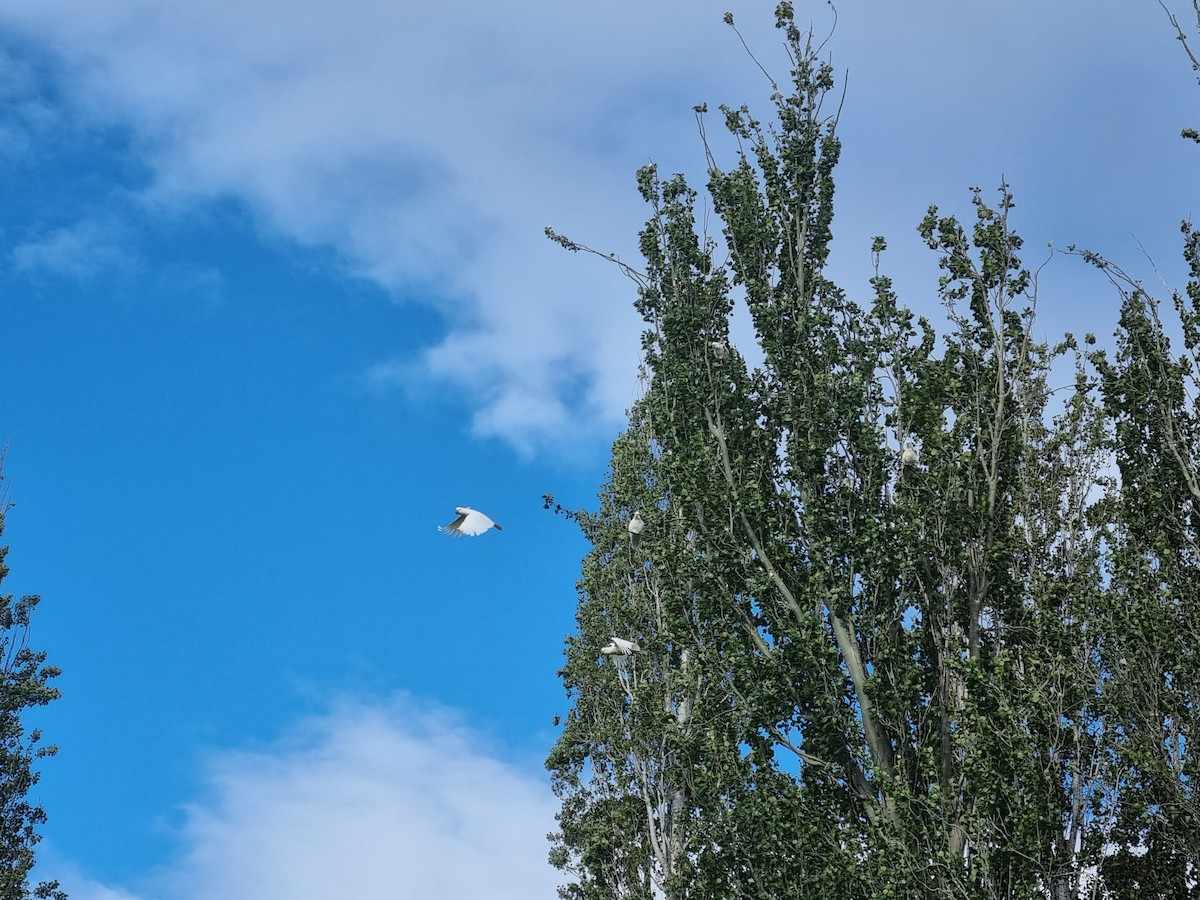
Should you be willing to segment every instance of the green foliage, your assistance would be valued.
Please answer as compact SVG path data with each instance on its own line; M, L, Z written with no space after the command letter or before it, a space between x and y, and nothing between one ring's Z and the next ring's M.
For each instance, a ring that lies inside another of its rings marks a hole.
M1200 237L1184 222L1185 254L1192 275L1185 292L1172 297L1184 351L1176 356L1161 317L1160 304L1116 266L1094 254L1083 255L1106 274L1123 296L1115 355L1096 350L1089 355L1101 377L1104 409L1111 423L1111 447L1120 472L1121 490L1107 498L1111 616L1101 624L1107 634L1103 657L1108 676L1105 688L1106 715L1120 726L1109 741L1122 781L1121 803L1114 813L1114 834L1122 846L1147 848L1145 853L1120 852L1106 862L1107 882L1114 884L1114 897L1200 897L1190 872L1200 857L1200 798L1195 787L1200 768L1197 742L1200 738L1200 438L1200 395L1196 354L1200 344Z
M31 897L65 900L66 894L59 890L57 882L44 882L31 889L27 879L35 860L34 848L40 838L35 829L47 820L41 805L31 802L28 795L41 776L34 768L35 761L55 754L58 749L52 745L40 745L41 735L36 729L26 734L21 716L27 708L44 705L59 697L59 691L48 683L61 672L55 667L45 664L46 654L32 650L28 642L32 612L41 600L36 596L25 596L15 599L11 594L0 594L0 897L14 899ZM4 563L8 548L0 545L0 583L10 571ZM5 513L9 507L4 497L0 494L0 535L3 534Z
M828 278L838 144L831 69L782 3L777 13L793 65L790 91L776 93L769 127L742 108L720 110L739 151L728 171L710 159L707 190L722 225L721 241L697 231L694 188L647 165L636 178L651 215L640 236L637 308L644 319L644 394L631 410L595 512L570 512L593 546L580 575L577 632L568 638L562 677L574 706L547 764L563 804L551 860L575 877L563 898L996 898L1186 896L1200 855L1195 699L1200 695L1197 348L1200 343L1200 234L1184 227L1192 284L1174 300L1186 352L1173 356L1155 303L1139 289L1126 290L1114 359L1067 334L1055 347L1034 339L1039 282L1008 219L1016 206L1006 184L992 203L974 188L970 222L931 208L917 229L942 268L938 286L947 324L942 333L901 305L883 268L886 241L872 241L872 297L858 303ZM756 367L729 342L730 313L743 297L757 338ZM637 641L641 650L628 658L600 652L613 636ZM1050 375L1073 366L1074 380L1055 392ZM636 541L626 526L636 511L646 524ZM1119 285L1118 272L1094 255L1085 254ZM571 251L588 248L550 233Z

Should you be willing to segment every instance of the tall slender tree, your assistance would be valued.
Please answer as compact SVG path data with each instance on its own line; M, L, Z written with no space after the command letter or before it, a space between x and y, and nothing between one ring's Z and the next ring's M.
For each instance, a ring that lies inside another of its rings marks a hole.
M554 860L577 875L564 897L1200 897L1200 801L1196 797L1200 661L1200 231L1182 224L1189 283L1165 305L1100 255L1080 254L1107 274L1122 299L1114 351L1080 350L1071 334L1054 348L1033 339L1038 277L1021 263L1022 240L1008 227L1014 200L1004 184L993 206L976 190L970 228L932 208L918 229L944 270L938 287L948 325L942 334L901 306L882 268L883 239L872 246L874 297L860 305L826 278L837 151L832 72L782 3L776 14L792 58L792 86L774 92L775 122L764 128L745 108L721 110L742 151L727 172L710 156L708 191L724 227L720 243L695 230L695 193L680 176L661 181L652 166L638 174L652 216L642 234L638 308L645 318L645 394L632 411L596 514L575 514L594 545L580 581L579 633L569 640L564 677L576 703L549 764L564 803ZM729 314L740 291L755 327L757 367L729 343ZM1056 400L1049 384L1053 363L1073 354L1075 379ZM617 633L641 648L631 656L599 651ZM631 541L625 523L636 512L646 527Z
M1101 649L1103 680L1102 735L1114 789L1107 810L1106 850L1099 867L1108 897L1200 897L1200 796L1196 790L1200 766L1200 504L1200 233L1186 220L1181 225L1184 258L1189 274L1185 287L1164 304L1118 266L1093 251L1077 251L1106 275L1121 299L1115 353L1096 350L1088 354L1100 378L1109 447L1119 476L1101 508L1106 525L1105 564L1110 601L1094 621L1104 640ZM1200 70L1191 42L1200 32L1200 0L1190 2L1194 33L1188 34L1166 2L1160 1L1195 73ZM1195 128L1184 128L1182 137L1200 142Z
M851 300L827 275L838 151L833 71L783 2L776 17L791 58L791 85L773 90L774 122L765 127L745 108L720 110L741 151L727 171L709 154L708 192L723 226L721 241L697 231L694 192L680 175L663 180L652 165L638 172L638 186L652 213L642 235L637 307L645 320L645 390L618 442L597 513L574 513L593 545L580 581L579 631L569 639L563 677L575 705L548 763L563 804L553 860L576 876L563 897L1074 897L1102 851L1096 830L1113 785L1100 737L1101 633L1090 625L1109 603L1101 562L1106 532L1092 509L1102 478L1106 431L1083 360L1070 336L1054 349L1033 339L1038 277L1020 261L1021 240L1008 226L1014 199L1004 185L994 206L975 190L970 227L932 207L919 229L944 271L938 290L950 324L940 341L932 325L901 306L882 267L884 240L872 245L874 295L864 304ZM755 328L757 367L729 343L730 313L740 292ZM1077 374L1063 401L1051 405L1050 366L1064 353L1075 353ZM613 635L636 641L641 650L626 658L600 652ZM646 522L636 546L626 528L634 511ZM550 233L570 250L587 249Z
M1089 354L1100 378L1110 444L1120 483L1105 498L1107 590L1111 599L1095 622L1103 636L1105 738L1117 786L1107 844L1116 849L1103 860L1105 882L1115 897L1200 897L1200 797L1195 788L1200 772L1200 542L1200 260L1200 233L1184 222L1184 255L1191 273L1185 290L1171 295L1175 329L1164 323L1164 305L1113 263L1091 252L1081 254L1107 274L1122 298L1115 353L1098 350ZM1178 329L1182 351L1173 349L1169 331Z

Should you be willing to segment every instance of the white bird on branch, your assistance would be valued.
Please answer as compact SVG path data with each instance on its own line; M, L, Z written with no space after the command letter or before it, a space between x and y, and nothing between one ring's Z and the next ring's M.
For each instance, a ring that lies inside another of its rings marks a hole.
M605 645L600 652L606 656L631 656L641 650L640 646L635 642L613 636L609 644Z
M728 342L722 340L713 340L710 344L714 357L719 361L723 361L727 358L729 350Z
M917 451L910 445L906 445L901 454L901 462L903 466L913 466L917 465L919 458Z
M469 507L457 507L455 511L458 515L452 522L445 526L439 526L439 531L456 537L466 535L474 537L482 534L493 528L503 530L501 525L496 523L486 515Z
M627 526L631 539L632 546L636 548L640 543L641 536L645 528L645 524L640 514L640 511L635 511Z

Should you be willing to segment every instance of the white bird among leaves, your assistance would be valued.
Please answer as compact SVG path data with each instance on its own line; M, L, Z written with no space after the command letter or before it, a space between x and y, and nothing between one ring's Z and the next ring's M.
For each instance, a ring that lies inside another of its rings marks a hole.
M607 656L631 656L641 650L640 646L635 642L613 636L609 644L605 645L601 650L601 653Z
M645 525L639 511L635 511L627 526L631 539L632 546L636 548L639 544Z
M455 511L458 515L452 522L445 526L439 526L439 531L456 537L466 535L474 537L482 534L493 528L503 530L501 525L496 523L486 515L469 507L457 507Z
M911 445L907 445L903 450L901 454L901 462L903 466L914 466L918 463L919 457L917 452Z
M729 350L728 342L722 340L715 340L710 343L713 355L718 361L723 361L727 358Z

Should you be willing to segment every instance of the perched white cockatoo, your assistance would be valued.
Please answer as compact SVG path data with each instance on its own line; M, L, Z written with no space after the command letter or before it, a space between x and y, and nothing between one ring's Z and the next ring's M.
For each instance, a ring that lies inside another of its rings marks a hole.
M503 530L501 525L496 523L486 515L469 507L456 507L457 518L445 526L439 526L439 531L456 537L466 535L474 537L482 534L493 528Z
M919 457L917 452L911 444L905 446L901 454L901 462L903 466L914 466L918 463Z
M600 652L606 656L631 656L640 651L640 646L635 642L613 636L609 644L605 645Z
M727 342L723 340L715 340L710 343L713 355L718 361L723 361L727 358L729 349Z
M641 535L645 528L645 524L640 514L640 511L635 511L627 526L631 539L632 546L636 548L640 544Z

